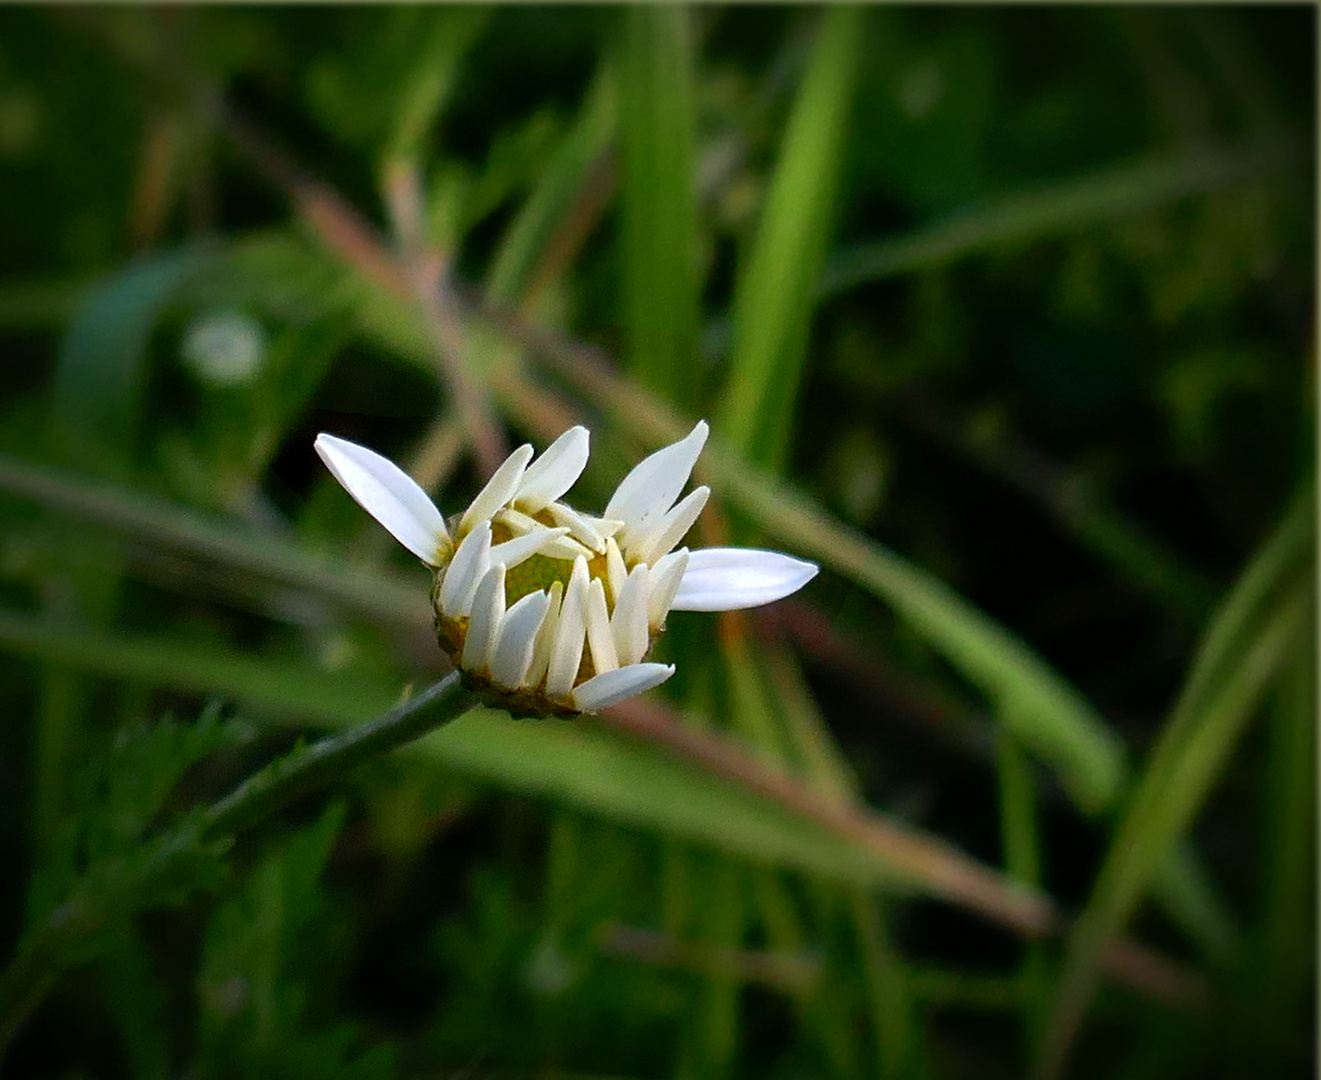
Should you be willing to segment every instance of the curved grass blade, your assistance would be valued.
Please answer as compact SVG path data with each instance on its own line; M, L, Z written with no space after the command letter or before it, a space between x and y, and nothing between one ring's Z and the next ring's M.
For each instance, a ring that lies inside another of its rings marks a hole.
M967 209L958 216L892 239L842 250L832 255L816 288L819 299L833 296L862 284L945 266L965 258L1000 248L1073 232L1114 220L1135 216L1182 199L1220 190L1261 177L1305 159L1305 148L1286 142L1233 150L1157 158L1112 166L1088 175L1035 190L1015 192Z
M1130 803L1119 824L1093 891L1070 937L1049 1030L1039 1061L1039 1076L1058 1077L1096 984L1100 955L1117 936L1150 887L1158 869L1205 800L1231 750L1266 689L1305 630L1310 604L1313 505L1310 496L1298 499L1284 521L1252 561L1210 624L1187 682L1146 763Z
M845 5L826 7L784 138L754 245L738 284L733 304L734 344L719 426L728 441L745 459L777 469L785 453L806 353L809 324L816 302L813 287L822 269L833 225L851 101L861 62L866 8Z
M53 414L69 456L96 471L125 466L138 427L140 407L145 389L148 339L163 307L188 279L202 270L214 256L208 247L189 247L134 264L86 293L61 344L54 380Z
M424 587L412 587L399 579L344 570L280 540L262 536L218 518L105 483L92 482L60 470L0 455L0 491L28 498L141 539L305 589L376 619L397 624L429 626L432 618Z

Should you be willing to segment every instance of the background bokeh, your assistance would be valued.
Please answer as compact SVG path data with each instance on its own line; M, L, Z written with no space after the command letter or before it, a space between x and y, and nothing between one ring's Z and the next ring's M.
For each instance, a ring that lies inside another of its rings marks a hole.
M0 8L0 866L0 1068L10 1077L694 1078L1305 1077L1314 1067L1315 10L1310 7L340 7ZM311 447L323 429L370 445L408 468L450 514L464 506L508 448L587 423L594 449L575 502L597 510L628 466L705 416L714 431L698 477L716 493L690 544L761 544L818 560L824 571L801 595L757 613L674 616L658 652L680 666L671 684L598 719L542 723L478 713L246 832L232 848L172 854L168 880L149 876L178 821L305 736L367 719L446 670L429 628L426 574L326 475Z

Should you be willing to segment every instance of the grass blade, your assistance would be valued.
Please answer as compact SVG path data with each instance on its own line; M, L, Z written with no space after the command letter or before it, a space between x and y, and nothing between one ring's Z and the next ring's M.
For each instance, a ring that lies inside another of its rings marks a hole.
M805 786L756 765L721 740L686 731L669 718L659 723L622 711L603 724L514 721L505 713L481 709L416 744L416 751L446 767L511 790L548 797L615 820L696 843L768 866L778 866L855 885L913 891L964 906L1020 932L1039 935L1057 926L1058 916L1047 897L1018 887L935 837L867 813L842 809L811 794ZM198 694L221 693L277 719L335 727L362 722L390 708L398 699L398 683L360 671L329 672L300 662L259 659L208 646L89 630L68 631L26 615L0 612L0 649L108 676ZM1200 999L1200 983L1156 957L1128 946L1113 956L1114 973L1160 996L1186 1004Z
M745 458L778 470L788 444L797 392L805 359L810 318L816 302L813 289L823 266L833 224L851 102L860 64L866 8L844 5L826 8L788 125L754 244L736 291L733 310L734 346L720 417L723 436Z
M145 391L147 340L163 307L188 278L204 268L212 254L204 248L187 248L139 262L87 293L62 342L55 372L53 407L55 419L69 455L98 471L125 465L137 430L140 405Z
M968 209L952 219L895 238L842 250L831 257L816 289L820 298L832 296L863 284L948 265L964 258L1145 213L1181 199L1208 193L1249 181L1303 160L1304 152L1289 143L1224 152L1200 153L1113 166L1086 176L1033 191L1016 192Z
M108 484L89 481L55 469L0 455L0 491L25 497L135 537L283 583L297 586L382 622L429 626L433 617L426 599L426 578L410 584L396 578L352 572L300 550L283 541L266 537L206 514Z
M516 303L534 283L533 276L551 240L579 196L585 177L605 159L617 129L618 102L613 68L603 64L580 107L575 124L549 160L533 193L527 198L501 240L486 277L487 294L504 303Z
M644 385L674 402L691 406L701 399L694 369L698 322L697 242L693 170L694 102L691 9L675 5L634 5L621 10L619 84L622 179L621 197L625 323L629 334L629 368Z
M1099 959L1148 890L1162 860L1167 858L1210 790L1226 758L1261 697L1306 626L1311 550L1311 499L1299 499L1277 531L1256 556L1214 618L1185 687L1148 760L1131 802L1119 824L1096 884L1070 938L1049 1030L1039 1063L1039 1076L1059 1076L1095 985Z

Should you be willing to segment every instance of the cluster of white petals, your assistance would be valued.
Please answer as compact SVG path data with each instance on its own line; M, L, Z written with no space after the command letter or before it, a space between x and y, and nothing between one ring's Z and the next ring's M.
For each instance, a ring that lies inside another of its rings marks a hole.
M316 451L342 486L405 547L433 569L437 635L443 649L472 682L496 690L513 710L537 713L591 713L661 684L675 668L644 659L671 610L716 611L751 607L777 600L799 589L817 573L816 565L775 552L736 548L676 549L703 509L711 491L702 485L680 498L708 435L706 422L699 422L687 437L648 456L624 478L600 517L584 514L560 501L581 475L589 457L589 432L579 425L565 432L537 459L530 444L515 449L465 511L448 523L423 490L391 461L357 444L323 433L316 438Z

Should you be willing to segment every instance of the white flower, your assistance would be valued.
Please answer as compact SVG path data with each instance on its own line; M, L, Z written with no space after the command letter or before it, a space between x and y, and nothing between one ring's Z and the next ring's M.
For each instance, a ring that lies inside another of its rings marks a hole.
M644 660L671 610L718 611L751 607L775 601L799 589L818 573L816 565L775 552L735 548L673 550L695 522L711 493L703 485L679 499L709 433L701 421L687 437L648 456L623 479L601 517L588 516L559 501L581 475L589 456L589 432L579 425L565 432L535 461L531 445L521 446L499 467L468 509L447 522L422 489L393 463L366 448L325 433L316 438L317 453L344 488L401 543L434 570L433 599L438 641L471 682L495 691L511 710L549 715L594 712L659 685L672 675L675 667Z

